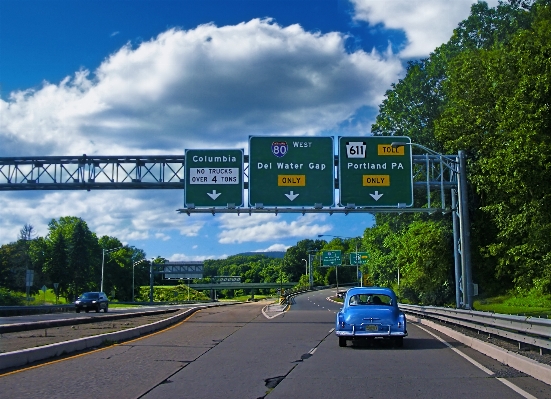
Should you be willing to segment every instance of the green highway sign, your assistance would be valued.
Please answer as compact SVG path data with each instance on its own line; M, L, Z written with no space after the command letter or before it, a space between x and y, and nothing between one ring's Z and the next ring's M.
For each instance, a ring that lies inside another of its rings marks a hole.
M334 153L332 137L283 137L249 136L249 205L253 207L261 205L267 206L297 207L301 206L324 207L334 206Z
M333 250L329 251L322 251L322 262L323 266L339 266L342 264L341 257L341 250Z
M233 206L240 207L244 205L243 185L244 158L242 149L230 149L226 150L219 149L215 150L185 150L185 181L184 202L186 207L222 207Z
M360 265L364 265L368 263L368 253L366 252L355 252L349 254L350 258L350 265L355 265L353 266Z
M411 142L409 137L386 136L368 137L339 137L339 202L340 206L369 207L408 207L413 205L413 188ZM392 147L391 143L404 143L404 146Z

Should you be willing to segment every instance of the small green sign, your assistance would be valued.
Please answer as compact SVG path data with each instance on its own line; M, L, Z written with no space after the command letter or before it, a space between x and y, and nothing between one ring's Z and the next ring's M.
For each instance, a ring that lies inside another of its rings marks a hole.
M268 137L250 136L249 141L249 206L283 206L281 207L309 206L313 207L334 206L334 150L332 137Z
M353 266L360 265L364 265L368 263L368 253L366 252L355 252L349 254L350 258L350 265L355 265Z
M338 266L342 264L341 255L341 250L333 250L329 251L322 251L322 260L323 266Z
M413 205L413 189L411 144L410 137L383 136L371 137L339 137L339 189L341 206L390 207L408 207ZM404 143L402 145L392 147L392 143Z
M230 149L226 150L219 149L217 150L186 150L185 157L185 183L184 202L186 207L192 206L197 207L226 207L231 204L237 207L243 206L244 202L243 190L244 186L243 179L243 150Z

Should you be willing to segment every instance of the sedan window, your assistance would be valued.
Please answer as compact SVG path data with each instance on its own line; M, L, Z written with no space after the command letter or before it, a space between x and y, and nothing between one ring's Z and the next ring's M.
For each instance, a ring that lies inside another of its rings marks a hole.
M389 306L392 304L392 300L390 296L385 295L381 294L357 294L350 297L349 304L350 306L365 305L385 305Z
M97 293L84 293L81 297L81 299L97 299L99 298L99 294Z

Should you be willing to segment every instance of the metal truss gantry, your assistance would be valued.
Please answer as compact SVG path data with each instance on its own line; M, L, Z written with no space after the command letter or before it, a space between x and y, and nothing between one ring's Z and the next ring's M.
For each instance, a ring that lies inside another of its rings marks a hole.
M0 191L27 190L57 190L128 189L184 189L184 156L165 155L161 156L89 156L85 154L81 156L74 156L20 157L0 158Z

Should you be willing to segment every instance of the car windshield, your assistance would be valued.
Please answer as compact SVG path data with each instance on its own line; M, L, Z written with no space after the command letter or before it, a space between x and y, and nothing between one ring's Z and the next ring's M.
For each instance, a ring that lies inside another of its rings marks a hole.
M85 293L81 295L80 299L98 299L99 297L99 293Z
M377 294L364 293L350 296L349 305L353 306L362 305L383 305L392 306L392 297L382 294Z

